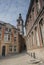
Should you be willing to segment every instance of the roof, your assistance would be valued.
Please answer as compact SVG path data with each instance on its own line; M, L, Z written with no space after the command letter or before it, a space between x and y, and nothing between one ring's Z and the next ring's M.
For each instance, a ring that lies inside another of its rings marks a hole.
M17 30L17 28L9 23L3 22L5 21L0 21L0 24L5 26L8 25L9 25L13 28Z

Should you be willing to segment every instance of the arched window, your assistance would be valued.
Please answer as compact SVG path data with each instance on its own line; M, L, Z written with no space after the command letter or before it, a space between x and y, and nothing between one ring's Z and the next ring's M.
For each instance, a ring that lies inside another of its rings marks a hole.
M36 0L36 4L37 12L38 14L40 10L40 4L39 0Z

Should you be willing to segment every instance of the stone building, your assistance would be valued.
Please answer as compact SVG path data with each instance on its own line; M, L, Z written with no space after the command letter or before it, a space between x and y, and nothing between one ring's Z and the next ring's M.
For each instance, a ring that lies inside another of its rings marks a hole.
M19 15L19 19L18 19L19 21L17 22L18 25L17 28L10 24L9 23L7 23L0 21L0 56L6 56L6 55L10 55L10 54L16 54L16 53L19 53L22 52L24 46L25 40L24 37L23 38L24 30L23 30L23 20L22 20L21 14ZM21 22L21 24L19 22ZM21 27L21 29L20 28ZM21 30L22 30L22 31ZM20 31L20 32L19 32Z
M18 37L19 41L20 50L19 51L21 52L26 51L26 47L25 40L24 36L20 35L18 36L19 38Z
M44 59L44 0L29 0L31 1L30 4L26 18L25 26L26 30L26 42L27 48L27 52L33 57Z
M24 22L20 13L19 16L17 20L17 27L19 35L19 40L20 48L20 52L27 49L26 48L26 47L24 35Z
M23 35L24 35L24 22L22 18L21 14L19 14L19 18L17 20L17 28L20 34Z
M19 34L16 28L10 24L8 23L6 23L2 22L4 23L0 23L0 56L5 56L9 54L18 53L19 52L19 48L18 37Z

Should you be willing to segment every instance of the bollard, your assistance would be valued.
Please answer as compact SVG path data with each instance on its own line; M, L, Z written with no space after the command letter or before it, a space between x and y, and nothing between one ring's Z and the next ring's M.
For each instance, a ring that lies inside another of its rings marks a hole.
M31 56L32 58L32 54L31 52Z
M35 53L34 51L33 56L33 58L36 58Z

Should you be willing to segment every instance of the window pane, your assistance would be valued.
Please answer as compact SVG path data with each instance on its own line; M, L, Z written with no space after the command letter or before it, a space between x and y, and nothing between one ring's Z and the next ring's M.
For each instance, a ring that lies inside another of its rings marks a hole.
M0 35L0 40L1 38L1 33Z
M10 41L10 35L8 35L8 41Z
M11 32L11 29L9 29L9 32Z
M16 51L16 46L14 46L14 51Z
M9 46L9 51L12 51L12 46Z
M8 40L8 34L4 34L4 42L7 42Z

